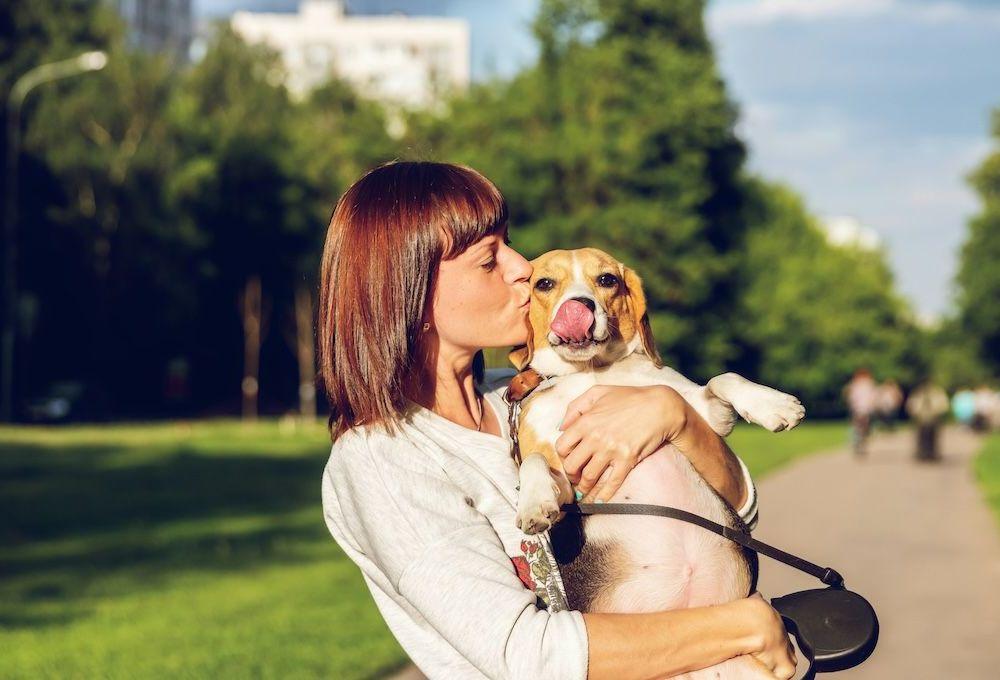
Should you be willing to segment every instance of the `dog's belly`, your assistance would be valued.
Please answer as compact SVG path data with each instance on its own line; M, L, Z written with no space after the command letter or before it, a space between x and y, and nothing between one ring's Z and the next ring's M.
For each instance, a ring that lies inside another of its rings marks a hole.
M569 515L551 530L571 607L582 611L636 613L719 604L746 597L756 578L756 555L731 541L696 525L671 518L639 515L592 515L583 520L583 546L578 516ZM673 447L668 446L644 459L630 474L610 502L665 505L683 509L729 527L743 528L742 521L702 478L686 458Z

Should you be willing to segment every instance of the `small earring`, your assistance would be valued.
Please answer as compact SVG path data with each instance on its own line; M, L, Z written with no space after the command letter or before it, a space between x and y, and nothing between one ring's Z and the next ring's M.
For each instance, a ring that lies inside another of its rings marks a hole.
M425 322L422 328L423 332L427 332L430 328L430 324L429 322Z

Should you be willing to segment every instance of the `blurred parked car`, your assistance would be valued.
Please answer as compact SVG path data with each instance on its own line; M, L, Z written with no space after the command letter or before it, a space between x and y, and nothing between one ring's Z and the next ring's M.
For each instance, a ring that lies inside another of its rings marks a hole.
M53 382L45 393L39 396L24 401L24 411L26 419L32 422L64 422L85 419L90 415L91 410L86 402L87 389L85 383L76 381Z

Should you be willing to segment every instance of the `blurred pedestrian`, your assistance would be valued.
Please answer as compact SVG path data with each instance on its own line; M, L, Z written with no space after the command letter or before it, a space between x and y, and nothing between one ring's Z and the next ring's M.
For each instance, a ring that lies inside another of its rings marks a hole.
M972 428L979 432L984 432L989 430L998 418L998 411L1000 411L1000 399L997 394L987 385L983 384L978 387L973 394L974 408L974 414L972 420Z
M990 430L1000 430L1000 391L992 390L989 400L989 406L986 411L987 426L988 426Z
M858 368L852 378L845 386L843 392L850 413L852 430L852 446L856 456L863 456L866 452L866 447L871 424L871 420L876 408L878 397L878 389L871 373L867 368Z
M894 424L903 403L903 393L899 385L895 380L890 379L878 385L876 400L876 413L878 420L882 422L886 427L890 427Z
M949 400L944 390L927 380L912 392L906 403L907 412L917 425L917 437L916 460L924 462L932 462L940 459L938 448L938 431L942 417L949 412Z
M964 388L957 391L952 397L951 406L952 413L957 422L965 426L971 427L976 414L976 398L975 393L968 389Z

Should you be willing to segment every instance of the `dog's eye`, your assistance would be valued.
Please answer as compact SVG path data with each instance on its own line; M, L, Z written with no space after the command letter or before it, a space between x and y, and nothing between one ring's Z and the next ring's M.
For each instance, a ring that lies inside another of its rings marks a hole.
M597 277L597 282L599 286L606 288L612 288L618 286L618 277L609 273L603 273Z
M535 289L541 291L549 291L554 287L555 283L552 279L548 278L542 278L537 281L535 285Z

